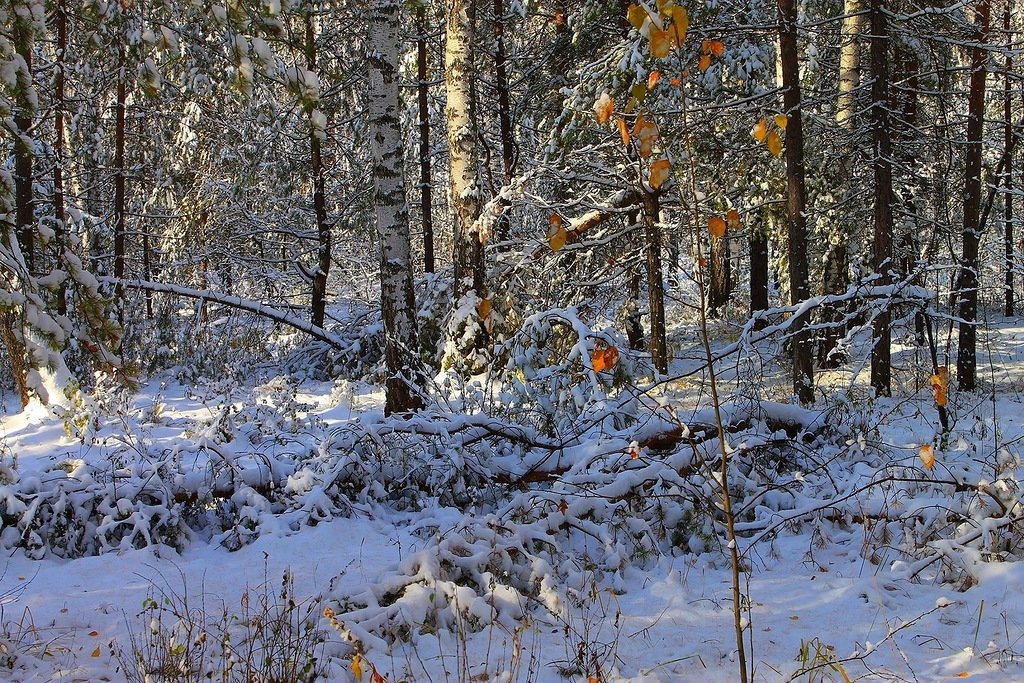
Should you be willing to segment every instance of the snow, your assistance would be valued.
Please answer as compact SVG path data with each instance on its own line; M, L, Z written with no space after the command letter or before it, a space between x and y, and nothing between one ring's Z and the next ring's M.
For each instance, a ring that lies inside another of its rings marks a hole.
M6 674L11 681L123 681L116 653L157 619L146 598L186 595L209 614L240 613L247 601L290 574L295 595L325 632L326 680L351 682L357 652L387 680L486 680L583 681L600 671L600 680L644 682L736 680L737 659L728 547L738 549L744 566L742 620L757 681L805 680L801 651L840 667L856 680L1020 680L1024 570L1015 558L1019 520L1019 397L1000 391L995 401L959 402L959 426L928 473L918 469L917 445L930 442L936 430L929 392L812 408L766 400L728 403L721 412L724 423L748 426L731 435L729 483L743 509L732 541L710 520L720 479L717 442L705 427L714 420L697 381L685 380L700 358L699 349L681 349L665 383L631 394L606 384L588 363L595 340L621 344L612 331L594 331L568 307L530 317L513 341L521 391L554 386L566 375L579 393L557 409L577 414L550 429L481 412L433 412L403 423L384 421L379 388L350 380L297 382L283 375L239 385L213 381L184 386L169 376L152 377L137 394L105 397L106 406L85 406L91 426L79 432L37 405L17 414L9 405L0 425L0 505L9 515L44 514L52 490L55 513L77 509L99 495L91 551L22 544L23 530L8 523L0 533L6 556L0 565L4 631L0 649L13 647L18 656ZM221 490L236 512L220 528L194 527L179 537L152 521L171 507L155 495ZM1020 381L1020 329L1005 324L996 331L1003 387ZM668 450L645 445L674 426L695 444ZM560 367L536 339L566 334ZM634 427L614 418L628 411L649 417ZM484 483L499 476L522 483L491 490ZM756 490L770 470L773 487ZM470 318L476 303L466 299L463 314ZM723 368L722 383L739 381Z

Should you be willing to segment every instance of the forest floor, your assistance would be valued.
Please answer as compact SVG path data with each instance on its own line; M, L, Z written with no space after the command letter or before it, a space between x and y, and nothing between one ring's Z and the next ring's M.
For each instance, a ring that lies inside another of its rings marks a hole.
M261 522L259 536L231 552L220 537L192 539L180 552L161 544L66 560L51 553L30 560L22 549L10 549L0 561L0 678L16 681L133 681L117 656L152 634L157 611L147 597L217 615L250 615L257 596L274 603L287 573L296 609L320 617L328 595L353 594L385 581L403 561L435 543L467 513L439 505L412 513L355 505L348 515L299 526ZM1024 681L1024 568L1013 547L998 561L970 561L968 583L931 571L908 577L891 540L870 544L870 515L850 524L825 524L823 511L748 549L744 591L749 601L748 655L756 681L936 681L966 678L982 681ZM535 607L515 628L502 621L450 630L422 628L415 637L386 648L370 645L353 671L353 652L325 619L318 620L327 637L322 657L329 681L371 680L371 666L385 681L459 681L628 681L636 683L738 680L727 554L711 549L704 552L670 552L625 563L610 582L593 573L580 588L552 587L563 599L557 614ZM21 480L51 476L55 465L108 458L146 449L171 449L209 427L222 403L254 404L273 382L233 388L216 402L166 376L153 378L115 415L106 416L88 443L66 436L63 423L36 409L2 415L0 453L8 465L15 463ZM959 398L952 442L928 477L960 458L982 458L981 449L1017 463L1024 432L1024 328L998 321L981 344L986 394ZM855 398L848 414L871 425L875 441L893 457L910 463L936 430L926 375L897 371L897 397L866 402ZM293 397L299 417L322 434L379 413L381 397L377 388L340 380L336 383L303 381ZM670 388L675 401L707 404L701 381L692 378ZM866 374L850 389L852 370L825 376L836 390L862 396ZM827 476L853 482L855 468L838 458ZM672 369L682 373L699 355L687 349ZM746 381L739 364L723 383ZM915 351L907 349L897 366L909 368ZM298 439L282 427L281 449ZM416 532L429 519L434 535ZM146 681L170 681L178 678L151 676ZM932 498L920 508L942 505ZM930 541L938 553L949 547Z

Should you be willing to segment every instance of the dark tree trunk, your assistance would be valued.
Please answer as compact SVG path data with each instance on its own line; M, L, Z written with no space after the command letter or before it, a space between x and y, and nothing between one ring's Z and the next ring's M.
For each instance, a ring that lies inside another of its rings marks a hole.
M873 149L872 160L875 188L874 209L873 262L879 285L884 286L891 283L892 223L892 181L891 148L889 123L888 64L887 60L888 30L884 0L871 0L871 30L870 47L872 78L872 127ZM889 308L882 298L883 310L878 313L873 325L874 341L871 357L871 384L878 396L891 396L891 329Z
M643 204L643 214L646 242L646 260L650 329L649 349L654 366L658 372L664 375L668 373L668 359L666 326L664 304L664 283L661 256L662 237L659 222L660 207L657 195L644 193Z
M769 262L768 239L770 214L768 209L763 209L757 214L760 220L748 226L748 237L750 252L750 313L752 317L768 309L769 275ZM761 329L766 325L765 321L759 320L755 325L755 329Z
M15 50L24 61L27 73L23 77L19 72L14 120L18 135L14 145L15 217L19 245L29 271L34 273L36 269L35 238L35 208L33 192L34 178L34 144L32 126L34 111L29 92L32 88L33 51L32 46L32 28L30 22L22 16L14 20L14 32Z
M503 0L493 0L495 51L494 57L495 67L495 88L497 92L500 137L501 141L503 182L506 185L510 183L515 173L516 158L511 116L511 107L507 68L507 60L504 36L505 13ZM501 207L495 236L498 242L505 241L509 236L509 219L505 211L507 203L503 202Z
M114 174L114 200L113 215L114 255L113 274L115 278L123 279L125 274L126 191L125 145L126 103L126 83L127 75L124 47L120 46L118 54L118 73L116 85ZM118 305L119 314L123 315L123 306Z
M1014 242L1012 154L1007 154L1002 181L1005 189L1004 198L1004 249L1005 253L1004 276L1004 315L1013 316L1015 307L1013 266L1014 262ZM1007 151L1013 146L1013 137L1011 77L1013 65L1013 56L1008 51L1005 58L1004 87L1004 146ZM1011 45L1013 35L1011 26L1012 0L1007 0L1004 10L1003 20L1004 40Z
M973 391L976 387L976 327L978 307L978 261L981 226L980 222L983 119L985 103L987 52L986 46L989 28L990 0L980 0L975 8L976 44L972 52L967 124L966 165L963 218L959 313L960 318L957 363L958 388L964 391Z
M311 302L311 323L319 328L324 326L327 294L327 283L331 264L332 248L332 233L327 214L325 190L325 170L322 158L322 136L326 134L311 123L310 130L310 159L313 182L313 206L317 230L317 269L313 278ZM307 13L304 18L305 24L305 50L308 70L313 73L317 73L317 58L314 28L311 15ZM313 114L311 105L309 115Z
M63 173L64 153L65 64L67 44L67 15L64 0L58 0L54 17L56 25L56 65L54 81L54 103L53 108L54 138L53 204L55 227L55 239L58 263L62 263L64 256L63 252L67 245L67 233ZM67 315L66 297L66 285L63 281L57 289L56 311L60 315Z
M424 273L435 273L434 233L432 217L432 174L430 136L428 49L427 39L428 35L427 7L425 2L418 5L416 12L417 46L417 86L419 146L418 150L420 179L419 183L420 199L420 209L424 257Z
M796 0L778 0L780 15L780 53L783 87L783 97L785 112L789 118L786 130L787 219L789 268L791 303L796 304L809 298L806 218L805 214L806 198L800 87L796 24L797 15ZM813 402L813 371L810 335L806 328L806 320L798 320L794 323L792 340L794 393L801 403Z
M713 317L717 317L720 313L720 309L728 302L731 292L731 274L730 251L728 235L721 237L711 237L709 252L710 259L709 314Z

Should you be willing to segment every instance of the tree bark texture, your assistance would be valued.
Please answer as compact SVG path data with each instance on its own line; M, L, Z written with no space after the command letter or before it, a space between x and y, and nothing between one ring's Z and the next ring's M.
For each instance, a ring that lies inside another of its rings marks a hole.
M791 303L796 304L809 298L807 245L805 176L796 20L797 16L796 0L778 0L780 19L779 35L784 107L788 120L786 131L787 221L789 270ZM793 377L794 394L802 404L813 402L813 370L810 338L805 320L795 323L792 341Z
M420 212L424 257L424 273L435 273L434 232L432 210L432 171L430 133L428 50L427 38L429 28L427 18L427 3L423 2L417 6L416 13L417 47L417 93L419 146L418 150L420 178L419 182L420 198Z
M455 282L454 301L458 302L466 293L473 291L483 299L484 274L483 240L476 224L481 212L481 185L479 175L479 149L474 119L475 109L472 84L475 77L472 50L475 29L471 8L473 0L446 0L446 21L447 29L445 49L446 118L449 153L451 208L453 224L454 252L453 257Z
M31 19L16 11L13 24L14 49L24 62L25 68L19 69L16 78L14 119L17 135L14 145L15 220L17 227L17 239L26 264L33 274L36 270L35 237L35 207L33 190L34 180L34 143L32 125L35 114L34 101L31 95L33 88L33 30Z
M325 189L326 173L322 158L322 138L325 134L325 130L321 130L310 121L310 165L313 182L313 206L317 232L317 268L313 277L311 303L311 323L319 328L324 326L327 294L327 283L331 264L332 250L332 231L328 220ZM308 71L317 73L316 37L311 15L308 11L304 16L305 30L305 53ZM307 113L311 118L314 105L309 104Z
M668 371L668 356L664 298L664 282L661 258L662 234L659 222L660 210L658 199L656 195L644 193L643 216L645 230L647 282L650 323L650 338L648 346L655 369L664 376Z
M980 218L981 202L982 143L987 69L987 43L989 28L990 0L980 0L975 7L976 44L972 51L967 123L966 166L963 199L963 217L959 315L960 319L958 341L957 368L958 388L964 391L973 391L976 387L976 328L978 308L978 287L979 247L981 232Z
M889 112L888 29L885 0L871 0L871 31L870 46L872 81L872 125L874 192L873 264L879 285L883 287L891 283L893 215L892 210L892 174ZM878 396L891 396L891 329L889 308L882 299L883 308L877 315L873 324L874 343L871 355L870 382Z
M1009 316L1014 315L1015 303L1013 266L1014 262L1013 178L1012 154L1007 156L1002 179L1005 190L1003 207L1004 239L1004 315ZM1013 67L1013 55L1007 51L1005 58L1003 105L1004 109L1004 149L1009 150L1014 144L1012 111L1013 101L1011 86L1011 75ZM1013 6L1012 0L1006 0L1003 17L1004 39L1008 45L1013 43L1013 36L1011 19Z
M416 310L413 287L408 208L404 184L404 166L398 81L401 0L372 0L369 13L368 59L369 65L368 98L373 154L373 202L381 249L381 304L385 338L385 358L388 376L385 382L385 412L389 414L408 412L422 408L422 373L420 369Z

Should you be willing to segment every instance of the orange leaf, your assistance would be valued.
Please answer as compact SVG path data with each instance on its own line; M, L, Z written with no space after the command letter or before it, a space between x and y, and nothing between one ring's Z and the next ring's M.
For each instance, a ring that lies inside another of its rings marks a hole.
M708 220L708 231L712 238L719 239L725 236L727 225L725 220L718 216L714 216Z
M673 77L670 82L671 86L676 87L678 87L677 88L681 86L681 79L677 77Z
M628 146L630 142L630 136L627 123L623 118L618 118L617 123L622 141L624 146Z
M627 10L627 19L630 24L639 31L642 30L644 24L648 17L647 11L639 5L635 4L631 4Z
M600 683L596 676L590 676L587 683Z
M629 454L631 459L638 459L640 454L637 444L635 442L630 445Z
M716 40L711 41L706 41L708 45L708 52L716 57L723 57L725 49L723 42Z
M560 513L565 514L568 509L568 505L565 499L561 499L558 505L558 509Z
M594 349L591 354L592 365L595 372L599 372L608 371L614 368L617 363L619 358L619 354L615 346L603 346L603 345Z
M603 92L594 105L594 109L598 123L603 124L610 120L614 109L614 102L607 92Z
M959 678L966 678L970 676L970 674L966 671L964 671L957 674L958 679Z
M652 71L649 75L647 81L647 90L653 90L660 78L660 73L657 71Z
M777 127L785 131L788 123L788 117L783 114L778 114L774 116L774 121Z
M762 117L754 126L751 131L751 135L760 143L765 141L768 133L768 128L767 121Z
M768 134L766 143L770 152L777 157L781 156L783 147L782 144L782 140L777 130L773 130Z
M711 58L709 54L702 54L699 60L699 68L702 72L707 70L711 65Z
M492 302L490 298L480 300L477 306L477 310L480 318L485 320L489 318L492 312Z
M919 450L919 455L923 465L927 470L931 470L935 463L935 457L934 448L930 445L922 445Z
M371 678L371 683L387 683L386 679L376 670L375 666L371 665L372 669Z
M644 159L648 158L652 154L654 144L658 137L658 129L655 123L646 119L642 116L638 116L633 129L633 134L639 141L640 146L639 153L640 157Z
M659 159L651 165L649 180L650 185L655 189L660 188L670 176L671 164L667 159Z
M726 221L729 228L735 230L741 228L741 218L739 212L735 209L730 209L726 214Z
M670 52L671 47L669 31L652 28L649 34L651 55L655 58L662 58L667 57Z
M93 658L97 658L101 656L101 648L98 646L92 651L90 656Z

